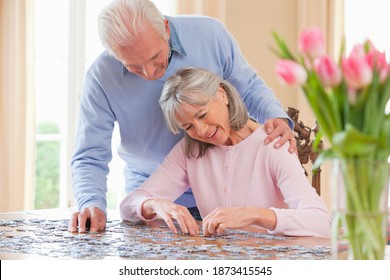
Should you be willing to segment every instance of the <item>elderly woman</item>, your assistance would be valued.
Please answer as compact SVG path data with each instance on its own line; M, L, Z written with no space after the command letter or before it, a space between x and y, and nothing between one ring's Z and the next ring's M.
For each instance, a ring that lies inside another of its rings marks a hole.
M222 234L226 228L235 229L251 226L257 226L267 229L269 233L280 233L293 236L308 236L329 237L331 220L325 204L312 187L305 175L297 156L288 152L287 146L277 150L271 145L265 145L263 140L267 136L263 126L251 119L239 94L233 86L213 73L198 68L186 68L180 70L166 81L160 99L160 103L169 129L176 134L181 130L185 130L185 137L173 148L159 168L138 189L131 193L121 202L120 209L122 219L135 222L141 220L145 221L160 218L164 220L173 233L178 233L173 221L176 220L182 231L192 235L199 234L200 228L186 208L172 202L191 186L203 221L203 235Z

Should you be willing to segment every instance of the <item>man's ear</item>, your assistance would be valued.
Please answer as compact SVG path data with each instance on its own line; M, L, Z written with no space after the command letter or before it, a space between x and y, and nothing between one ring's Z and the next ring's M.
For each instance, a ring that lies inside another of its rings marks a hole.
M167 35L168 35L168 38L170 38L170 29L168 19L165 19L164 22L165 27Z

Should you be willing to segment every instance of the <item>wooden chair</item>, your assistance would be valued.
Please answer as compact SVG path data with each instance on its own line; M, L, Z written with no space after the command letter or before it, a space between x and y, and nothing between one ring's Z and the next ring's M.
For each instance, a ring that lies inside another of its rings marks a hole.
M306 126L303 122L299 120L299 110L292 107L288 107L287 113L289 117L293 120L294 124L294 136L297 142L298 156L307 177L308 175L307 169L312 167L319 153L324 147L323 141L321 140L315 152L313 148L313 144L317 131L317 122L313 128ZM316 192L320 195L321 186L320 182L321 168L319 168L314 172L312 172L311 179L312 186L316 189Z

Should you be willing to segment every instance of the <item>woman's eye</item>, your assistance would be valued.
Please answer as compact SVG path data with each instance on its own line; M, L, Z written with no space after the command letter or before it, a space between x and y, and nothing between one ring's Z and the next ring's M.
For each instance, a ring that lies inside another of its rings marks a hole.
M186 131L191 129L192 127L192 125L190 125L184 128L185 131L186 129Z
M199 119L203 119L207 114L208 113L205 113L201 115L200 114Z

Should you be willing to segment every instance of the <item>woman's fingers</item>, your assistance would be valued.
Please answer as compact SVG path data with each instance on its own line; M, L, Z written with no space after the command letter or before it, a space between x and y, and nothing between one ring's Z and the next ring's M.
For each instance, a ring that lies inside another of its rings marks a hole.
M173 222L173 221L169 215L164 216L166 217L162 217L166 223L168 227L171 231L172 232L176 234L177 234L177 229Z
M199 227L196 223L195 219L191 215L186 207L182 207L179 211L175 212L173 218L176 220L180 227L183 232L184 233L192 235L196 235L199 234Z
M222 222L218 220L218 218L214 217L216 218L210 218L204 221L203 224L203 233L205 236L209 236L218 233L223 233L224 231L224 229L220 228L222 224Z
M155 201L154 209L158 215L164 220L171 231L176 234L178 233L177 229L174 223L174 219L178 223L183 233L188 234L194 235L199 234L199 227L196 223L195 219L191 215L186 207L176 204L166 200L161 200L159 201Z

